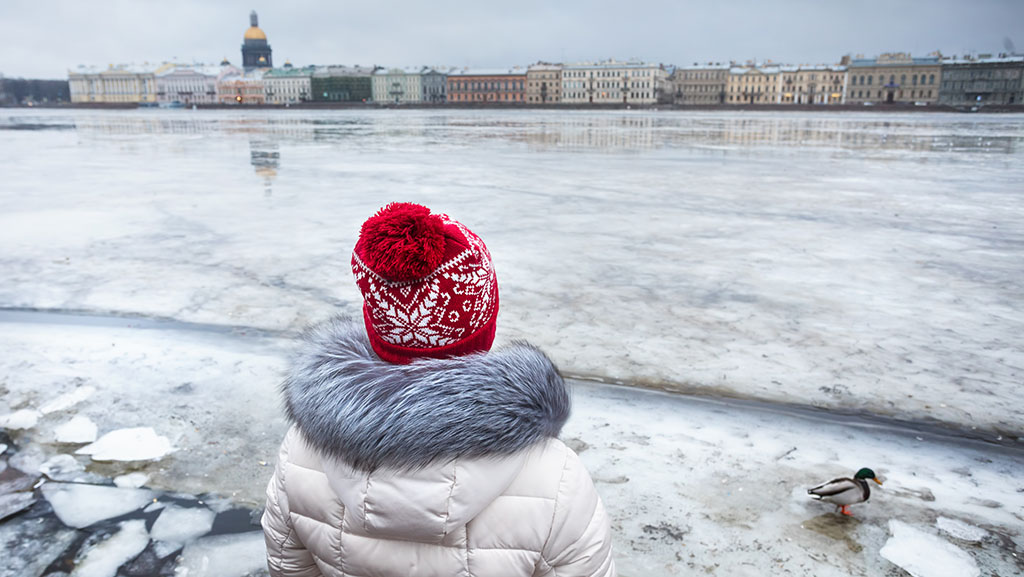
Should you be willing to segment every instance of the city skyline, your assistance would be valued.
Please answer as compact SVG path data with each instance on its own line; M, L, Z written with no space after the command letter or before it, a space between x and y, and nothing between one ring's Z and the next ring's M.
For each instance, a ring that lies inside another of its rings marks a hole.
M635 58L683 66L694 62L768 60L798 64L836 62L844 54L869 56L896 51L923 55L940 49L944 54L997 53L1024 44L1024 3L1010 0L911 2L868 1L855 8L801 0L773 3L739 0L713 5L691 5L645 0L624 11L613 3L572 1L553 6L533 0L511 5L488 6L445 0L428 5L402 2L344 6L307 1L288 4L235 0L210 4L186 0L167 7L124 0L103 3L103 8L60 0L44 3L10 0L0 5L0 36L6 40L0 55L0 73L10 77L61 78L78 65L102 66L123 62L219 61L223 56L240 65L239 50L250 10L256 10L280 64L289 59L297 65L337 63L391 66L438 65L463 66L510 66L542 61L575 61Z

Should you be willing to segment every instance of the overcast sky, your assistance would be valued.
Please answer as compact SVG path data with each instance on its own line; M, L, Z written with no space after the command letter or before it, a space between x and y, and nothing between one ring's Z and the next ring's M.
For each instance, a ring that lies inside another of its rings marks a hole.
M586 0L364 0L357 2L315 0L0 0L0 72L7 76L63 78L73 66L130 62L195 61L215 63L225 56L239 65L240 48L250 9L256 9L278 65L289 59L296 65L317 64L498 66L525 65L539 60L568 62L631 57L671 64L754 59L790 63L835 63L844 54L874 56L881 52L900 51L922 56L939 49L945 54L1003 51L1006 38L1024 53L1024 0L636 0L624 1Z

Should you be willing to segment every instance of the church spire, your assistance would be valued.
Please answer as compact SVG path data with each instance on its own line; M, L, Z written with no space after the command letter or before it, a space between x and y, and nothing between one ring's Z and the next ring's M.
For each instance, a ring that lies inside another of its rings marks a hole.
M257 14L255 10L252 10L250 14L250 23L252 27L258 27L258 18Z

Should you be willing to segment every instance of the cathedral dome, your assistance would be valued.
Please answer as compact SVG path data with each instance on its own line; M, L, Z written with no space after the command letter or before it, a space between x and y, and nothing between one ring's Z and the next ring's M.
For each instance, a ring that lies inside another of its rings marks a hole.
M267 39L266 35L258 26L252 26L247 29L244 35L244 40L265 40Z

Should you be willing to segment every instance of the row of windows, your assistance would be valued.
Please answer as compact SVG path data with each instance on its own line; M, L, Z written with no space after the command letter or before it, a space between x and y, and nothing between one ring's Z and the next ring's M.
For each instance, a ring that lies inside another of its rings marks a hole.
M449 94L449 101L523 101L523 94L505 93L503 94Z
M577 99L582 100L590 98L609 99L619 100L624 96L615 90L611 92L605 92L595 93L592 95L588 92L568 92L564 95L566 99ZM628 96L637 99L647 99L652 98L651 92L641 92L639 93L629 93Z
M965 79L998 79L1002 78L1011 79L1019 78L1021 70L1017 69L1007 69L1003 70L943 70L943 79L954 79L958 80Z
M523 90L523 81L480 82L458 81L453 81L451 90L467 91L468 90Z
M853 76L853 85L872 85L874 76L870 75ZM925 85L926 74L914 74L912 77L912 85ZM935 74L929 74L927 80L927 84L932 85L935 83ZM889 85L896 85L896 76L893 74L889 74ZM907 74L901 74L899 85L906 85ZM878 84L882 86L885 82L884 75L878 75Z
M563 77L583 78L606 77L614 77L616 78L625 76L644 77L648 77L653 76L652 70L599 70L597 71L563 71Z
M911 90L909 93L909 98L932 98L933 90ZM871 98L871 91L858 90L856 91L851 91L851 97L859 98ZM900 99L904 98L905 91L901 90L895 93L895 97ZM881 99L886 91L878 90L876 98Z

